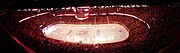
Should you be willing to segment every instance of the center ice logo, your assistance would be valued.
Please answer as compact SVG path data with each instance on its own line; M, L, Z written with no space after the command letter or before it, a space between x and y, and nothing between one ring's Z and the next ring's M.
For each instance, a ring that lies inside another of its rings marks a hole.
M88 30L81 30L77 32L77 35L80 36L88 36L89 32Z

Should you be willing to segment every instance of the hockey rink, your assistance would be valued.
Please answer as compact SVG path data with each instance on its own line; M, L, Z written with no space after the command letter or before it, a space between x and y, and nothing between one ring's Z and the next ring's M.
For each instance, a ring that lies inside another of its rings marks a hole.
M129 32L123 25L117 24L104 24L88 25L72 24L57 24L55 25L51 25L46 27L42 29L42 31L47 38L50 38L63 41L71 42L75 43L90 44L99 44L110 43L119 42L124 40L128 38L129 36Z

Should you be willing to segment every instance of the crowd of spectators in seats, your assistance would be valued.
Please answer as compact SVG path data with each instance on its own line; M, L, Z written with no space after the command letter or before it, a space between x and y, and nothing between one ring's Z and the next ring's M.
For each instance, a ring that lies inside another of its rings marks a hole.
M37 52L82 52L98 52L102 53L107 52L113 52L117 53L124 52L128 52L132 53L136 52L140 53L153 52L151 53L158 52L165 44L166 46L168 42L162 41L164 40L168 41L169 39L170 41L173 36L168 36L172 34L167 32L170 29L165 29L169 27L168 25L166 28L167 20L165 24L164 21L165 20L161 17L165 15L167 9L155 7L154 6L152 7L136 8L103 8L99 9L93 8L95 9L90 9L90 13L104 13L115 12L131 14L136 16L144 20L149 24L152 29L148 29L146 25L142 22L138 20L131 17L123 16L90 16L88 19L84 20L79 20L74 17L63 17L53 16L51 13L33 18L30 19L19 24L16 29L15 31L18 31L13 35L18 38L21 42ZM110 23L123 24L129 29L129 32L130 34L128 39L124 41L120 42L105 44L95 44L89 45L78 43L73 43L56 40L48 38L46 38L41 30L45 27L53 23L70 24L106 24ZM35 14L37 13L31 12L17 12L12 15L15 18L22 18L30 16ZM51 12L56 14L67 13L74 13L73 11L69 10L57 10L59 11ZM169 19L171 18L166 18Z

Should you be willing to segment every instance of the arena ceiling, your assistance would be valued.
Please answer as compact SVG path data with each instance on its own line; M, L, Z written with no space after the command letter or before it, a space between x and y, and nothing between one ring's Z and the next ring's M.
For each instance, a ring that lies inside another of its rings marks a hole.
M6 1L0 1L1 7L1 8L5 9L3 8L33 8L48 7L62 7L69 6L67 7L72 6L85 6L89 5L87 6L102 5L120 5L125 4L123 5L130 4L148 4L152 5L167 4L172 4L172 3L177 1L165 0L166 1L162 0L105 0L107 1L101 0L44 0L46 1L42 0L13 0L9 1L5 0Z

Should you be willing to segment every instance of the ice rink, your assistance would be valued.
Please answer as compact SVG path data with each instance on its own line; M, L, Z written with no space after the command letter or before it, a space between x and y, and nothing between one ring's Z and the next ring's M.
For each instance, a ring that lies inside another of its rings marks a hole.
M54 25L51 25L44 28L42 29L44 30L42 30L44 34L46 37L58 40L64 41L77 43L90 44L97 44L110 43L119 42L124 40L128 38L129 36L129 32L123 25L115 24L104 24L88 25L72 24L58 24Z

